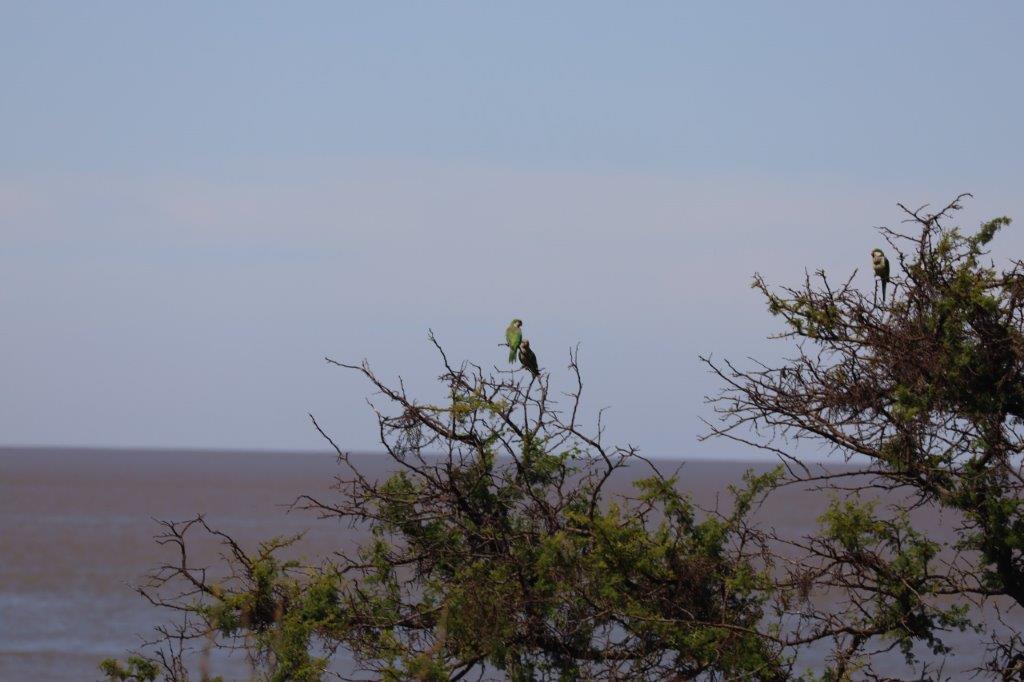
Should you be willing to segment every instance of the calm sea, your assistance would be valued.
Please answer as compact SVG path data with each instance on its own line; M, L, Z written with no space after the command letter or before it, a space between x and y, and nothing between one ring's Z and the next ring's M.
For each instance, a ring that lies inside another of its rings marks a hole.
M137 646L164 617L132 591L131 586L169 555L151 539L159 529L154 519L183 520L199 513L249 547L268 537L307 531L299 551L309 559L351 546L355 539L343 524L298 513L286 513L286 506L300 493L327 495L337 468L333 455L311 453L13 448L0 448L0 680L99 680L98 661ZM703 505L711 504L752 465L738 462L689 461L682 470L681 482ZM819 496L792 490L778 496L760 513L780 531L793 534L809 532L825 501ZM978 664L983 649L977 636L954 634L947 641L956 645L956 655L946 663L946 673L953 675ZM213 671L230 679L250 679L244 661L217 659ZM359 456L366 470L382 474L387 470L384 456ZM949 532L938 515L928 519L938 532ZM813 668L821 663L813 652L801 663ZM1018 613L1011 625L1024 626Z

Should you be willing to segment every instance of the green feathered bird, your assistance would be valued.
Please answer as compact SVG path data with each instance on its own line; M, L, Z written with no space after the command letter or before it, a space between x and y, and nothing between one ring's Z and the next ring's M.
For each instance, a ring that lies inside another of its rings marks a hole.
M519 348L519 358L524 368L531 372L535 377L539 375L539 370L537 358L535 354L530 348L530 344L528 340L523 340Z
M886 291L890 276L890 265L888 260L881 249L876 248L872 250L871 254L874 274L881 280L882 289L883 303L886 299Z
M518 352L522 341L522 320L518 319L513 319L506 330L506 340L510 349L508 361L511 363L515 361Z

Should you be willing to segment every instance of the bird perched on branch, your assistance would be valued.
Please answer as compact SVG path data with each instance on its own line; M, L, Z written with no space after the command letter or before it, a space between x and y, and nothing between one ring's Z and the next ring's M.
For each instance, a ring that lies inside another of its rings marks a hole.
M874 273L876 277L881 280L883 303L886 299L886 290L890 277L890 265L888 260L881 249L876 248L872 250L871 254Z
M519 350L519 358L524 368L531 372L534 377L539 376L539 371L538 362L535 354L530 348L529 340L522 340Z
M513 319L506 330L506 340L510 349L508 361L511 363L515 361L518 352L522 341L522 320L518 319Z

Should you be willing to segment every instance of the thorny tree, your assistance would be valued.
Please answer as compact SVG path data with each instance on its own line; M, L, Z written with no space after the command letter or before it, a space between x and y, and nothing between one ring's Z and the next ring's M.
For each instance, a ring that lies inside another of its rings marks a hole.
M848 501L832 504L818 538L778 540L798 552L789 572L797 579L844 594L843 608L819 612L807 605L804 615L815 628L835 634L837 674L872 662L871 647L900 646L906 652L916 639L944 651L937 637L943 629L968 626L969 606L1009 611L1019 625L1024 597L1024 530L1021 459L1024 448L1024 271L1019 260L1000 270L988 258L987 245L1010 219L997 217L970 235L948 225L967 194L936 212L901 206L911 230L880 229L896 256L895 294L886 305L854 287L852 278L834 285L822 271L806 277L801 287L774 290L758 275L752 285L766 297L770 311L786 323L780 338L792 341L793 357L775 366L761 364L750 371L704 358L726 387L710 400L719 416L708 435L730 438L775 452L788 463L789 478L843 493ZM1024 650L1015 629L1006 627L1007 637L994 636L986 672L1005 679L1024 679ZM812 474L793 453L801 441L812 441L842 455L868 462L857 471ZM957 543L949 547L913 524L911 511L930 513L944 509L960 523ZM894 504L879 514L870 498L881 491Z
M158 570L140 591L152 602L183 614L177 626L160 630L157 660L166 679L187 679L187 652L212 646L243 649L264 678L275 680L317 680L324 676L331 656L342 648L358 661L355 679L678 679L742 677L786 680L790 666L781 641L758 631L771 616L764 608L770 585L762 543L744 519L775 476L748 477L728 512L701 512L633 448L606 445L600 418L590 433L579 422L583 384L575 351L570 354L571 390L552 400L548 374L535 378L523 371L487 373L473 364L451 365L437 341L443 367L444 404L418 403L401 384L389 386L366 365L331 363L361 373L378 390L380 439L396 472L380 481L367 477L349 455L335 447L342 468L332 500L303 495L293 506L348 521L370 537L358 552L313 568L277 558L288 540L272 541L249 555L228 535L219 534L231 572L217 580L190 560L188 539L193 532L216 533L202 518L168 525L160 541L174 547L175 560ZM607 486L629 465L635 465L633 493L610 495ZM110 661L107 670L132 680L132 669Z
M322 680L332 657L342 650L358 662L355 679L792 679L802 668L798 654L808 647L831 652L824 668L803 675L822 680L874 679L878 653L898 648L912 665L922 645L942 657L945 630L970 628L979 608L1017 609L1024 601L1024 526L1021 507L1020 429L1024 411L1024 272L1016 261L1004 273L985 263L986 246L1007 218L987 222L976 235L946 227L962 197L936 213L905 209L912 231L881 230L895 255L894 296L883 304L848 280L835 285L820 271L797 288L774 290L758 275L753 283L787 327L778 337L794 349L790 360L749 370L704 358L725 386L710 402L719 416L707 433L774 451L786 466L766 475L748 475L727 509L702 510L633 448L606 445L600 420L591 432L580 424L583 383L575 352L570 353L570 389L551 393L552 378L450 363L441 348L443 404L424 403L380 379L368 365L337 365L363 374L382 398L375 412L393 473L377 481L337 447L341 469L332 498L302 497L293 506L349 522L368 538L359 550L313 566L281 558L291 539L273 540L250 553L200 519L167 524L160 541L173 547L175 557L139 589L151 602L179 613L176 624L160 628L150 656L103 663L112 678L186 680L188 653L223 647L243 650L263 679ZM767 494L792 484L837 494L809 537L783 537L751 517ZM1024 651L1013 629L994 640L985 673L998 679L1022 679ZM810 440L869 463L857 469L824 470L801 463L801 442ZM198 531L223 541L228 571L206 572L189 558L190 539ZM953 511L963 527L958 545L946 545L915 522L924 509ZM943 679L942 670L919 663L912 679ZM612 495L610 481L635 480L630 495ZM199 678L210 675L199 657Z

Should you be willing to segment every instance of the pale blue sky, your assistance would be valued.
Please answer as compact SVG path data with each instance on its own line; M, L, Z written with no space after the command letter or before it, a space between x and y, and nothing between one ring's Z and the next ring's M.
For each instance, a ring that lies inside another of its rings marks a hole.
M0 443L305 448L321 446L304 415L312 410L347 447L373 448L376 426L363 401L370 391L355 377L324 366L322 356L362 360L425 389L438 371L425 337L430 326L456 357L499 363L501 334L510 317L520 317L556 387L564 386L567 347L580 341L592 407L611 406L609 435L653 455L744 454L725 444L696 446L703 395L714 388L696 354L771 355L780 350L762 340L773 324L747 285L755 268L782 284L819 265L869 284L866 253L878 242L871 226L897 222L896 202L942 202L961 190L976 193L963 222L1006 213L1024 220L1022 4L1016 3L365 3L0 3ZM1023 228L1015 226L996 243L997 254L1024 256Z

